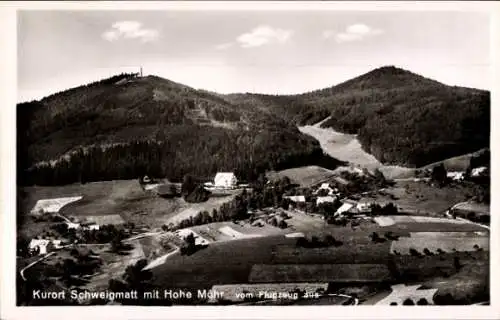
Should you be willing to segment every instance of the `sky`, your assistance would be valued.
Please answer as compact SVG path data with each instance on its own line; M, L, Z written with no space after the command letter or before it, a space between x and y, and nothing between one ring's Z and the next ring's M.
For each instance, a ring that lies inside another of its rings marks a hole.
M146 75L152 74L194 87L222 93L253 92L276 94L301 93L332 86L381 66L394 65L450 85L464 86L490 90L489 16L484 12L424 12L296 11L171 11L18 11L18 102L29 101L66 89L124 72L138 72L141 65Z

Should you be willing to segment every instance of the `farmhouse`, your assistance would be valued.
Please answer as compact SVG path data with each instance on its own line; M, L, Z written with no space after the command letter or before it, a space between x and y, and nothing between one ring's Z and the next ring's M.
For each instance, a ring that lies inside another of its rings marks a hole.
M463 181L465 178L465 172L459 171L453 171L451 172L447 172L447 178L451 179L455 181Z
M234 173L230 172L218 172L215 177L214 180L214 187L219 188L233 188L237 186L237 179Z
M68 229L78 229L82 226L78 223L75 223L67 221L65 222L66 224Z
M290 200L295 203L300 202L305 202L306 200L304 195L296 195L294 196L286 196L282 197Z
M371 207L372 203L368 202L359 202L356 206L356 210L357 208L358 212L363 213L369 212L371 211Z
M483 166L484 167L480 167L472 169L471 176L473 177L477 177L486 175L488 168Z
M318 205L322 203L333 203L336 199L336 197L330 196L326 196L322 197L317 197L316 201L316 205Z
M53 250L53 249L57 249L61 248L61 240L39 239L32 239L29 245L30 252L31 251L38 251L38 254L45 254Z

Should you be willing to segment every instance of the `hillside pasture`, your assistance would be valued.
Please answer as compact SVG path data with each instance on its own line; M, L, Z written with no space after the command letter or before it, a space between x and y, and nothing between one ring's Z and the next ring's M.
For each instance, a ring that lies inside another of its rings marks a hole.
M206 239L212 242L215 241L230 241L245 238L251 238L283 234L283 230L269 225L270 224L265 224L261 227L255 227L245 221L239 221L238 223L230 222L220 222L197 226L190 228Z
M392 165L384 165L372 155L368 153L362 148L361 144L355 135L342 133L329 128L321 128L319 124L299 127L299 130L303 133L311 136L318 140L325 153L334 158L351 163L371 171L378 169L383 173L386 178L406 177L413 176L415 169Z
M66 205L60 209L60 214L67 216L74 216L78 218L88 216L102 216L119 214L127 222L132 222L138 225L150 225L160 227L163 223L179 221L204 210L211 212L213 208L219 208L222 203L232 200L238 191L224 197L211 198L205 203L189 203L180 198L165 199L158 196L153 192L143 190L137 180L117 180L113 181L105 181L82 184L74 184L62 186L25 187L21 188L20 211L20 217L27 216L38 200L65 197L74 197L83 196L81 200Z
M390 253L391 245L391 241L386 241L382 243L347 243L337 247L309 248L305 248L287 245L276 246L273 254L272 263L281 264L343 264L384 263L387 259Z
M442 217L448 209L458 203L465 201L474 194L474 186L466 183L448 185L441 188L434 187L422 181L405 181L396 181L394 186L388 187L381 191L367 195L371 201L384 203L391 202L398 207L400 212L406 212L410 214Z
M390 272L385 264L281 264L265 265L257 264L252 267L248 282L256 283L267 282L376 282L382 282L391 280Z
M378 216L373 218L375 222L381 226L388 226L396 224L403 224L420 223L449 224L453 225L458 224L468 224L467 221L445 218L434 217L422 216L394 215L392 216Z
M266 174L268 179L273 180L287 176L291 181L293 183L297 184L302 187L309 187L334 178L334 177L338 175L334 173L334 171L317 166L306 166L302 167L293 168L279 171L271 171Z

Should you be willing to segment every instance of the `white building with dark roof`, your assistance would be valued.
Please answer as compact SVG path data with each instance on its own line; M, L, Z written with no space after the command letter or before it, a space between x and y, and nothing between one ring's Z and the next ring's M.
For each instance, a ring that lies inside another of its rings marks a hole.
M237 186L238 181L234 173L230 172L218 172L215 177L214 180L214 187L219 188L233 188Z

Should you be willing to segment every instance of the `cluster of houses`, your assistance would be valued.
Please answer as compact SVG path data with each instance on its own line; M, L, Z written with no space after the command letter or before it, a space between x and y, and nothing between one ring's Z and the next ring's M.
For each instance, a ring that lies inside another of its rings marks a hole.
M447 172L447 178L448 178L454 181L461 181L465 180L466 176L466 175L465 171L451 171ZM470 176L475 178L480 177L481 177L487 174L488 170L488 168L484 166L480 167L474 168L471 171Z
M349 199L343 199L342 204L335 212L334 216L338 216L348 214L352 215L369 213L374 202L373 201L363 200L357 201ZM322 183L319 188L314 191L312 195L315 195L315 201L316 205L327 203L334 203L336 200L341 198L341 194L337 188L332 188L329 183ZM294 195L292 196L284 196L284 198L288 199L296 205L299 204L306 204L306 196L302 195Z
M78 219L74 217L71 219L59 213L60 209L64 206L68 204L82 199L82 195L77 197L70 197L38 200L31 212L32 215L37 217L44 216L58 217L58 218L62 219L68 230L76 230L80 231L91 230L99 230L101 226L111 224L115 225L126 223L120 215L86 216ZM63 240L50 237L38 237L32 239L28 245L30 253L42 255L54 250L62 248L64 244Z

